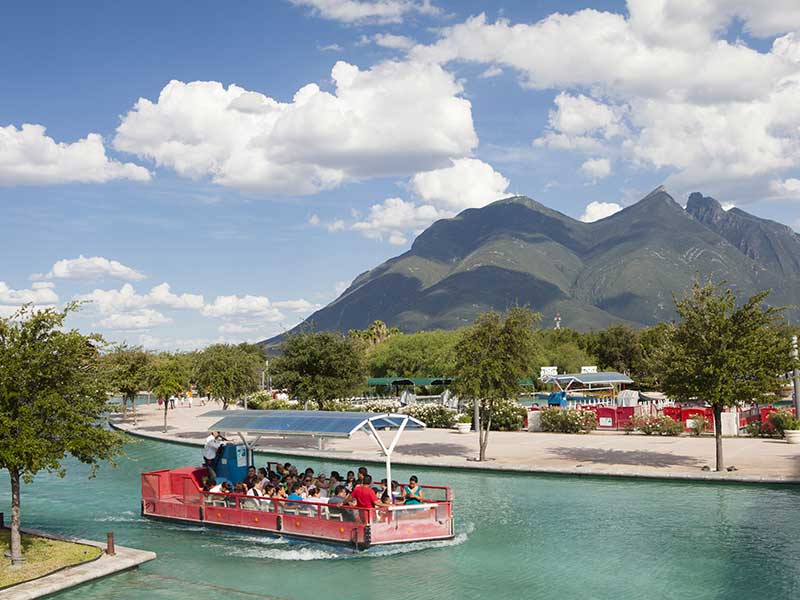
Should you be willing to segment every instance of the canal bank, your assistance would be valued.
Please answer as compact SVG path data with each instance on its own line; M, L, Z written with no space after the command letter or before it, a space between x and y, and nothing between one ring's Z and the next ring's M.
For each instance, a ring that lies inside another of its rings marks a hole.
M393 464L409 466L440 467L497 472L613 477L718 482L783 484L800 484L800 445L790 445L781 440L754 438L727 438L723 441L726 464L736 469L719 473L709 470L714 464L714 437L666 437L601 433L581 435L516 432L491 432L487 462L475 462L477 433L460 434L452 430L429 429L422 431L407 431L393 454ZM163 433L163 411L152 405L140 409L136 424L121 417L111 418L111 425L134 436L192 446L202 446L208 429L218 419L201 417L216 407L210 406L174 409L168 414L168 433ZM364 435L350 439L333 439L326 442L324 449L319 449L319 440L301 437L263 438L256 447L258 452L322 460L339 460L382 465L384 459L375 449L374 442Z
M32 536L94 547L101 550L98 557L82 563L58 569L53 572L7 587L0 589L0 600L30 600L47 596L135 568L156 558L156 553L120 546L113 546L113 555L107 552L107 546L95 541L71 537L64 537L45 532L23 528L22 533Z

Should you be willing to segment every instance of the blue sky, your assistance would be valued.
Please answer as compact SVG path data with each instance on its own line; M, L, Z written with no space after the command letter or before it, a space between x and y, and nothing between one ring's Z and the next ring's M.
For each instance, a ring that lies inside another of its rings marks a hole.
M0 204L4 209L0 229L5 249L0 260L0 314L9 314L23 302L59 306L75 297L93 300L71 321L78 327L154 348L191 348L217 341L257 340L281 332L332 299L358 274L407 249L416 234L434 220L519 192L576 218L601 219L664 183L679 202L695 189L764 217L800 227L800 10L792 0L777 0L766 7L754 0L631 0L627 2L384 0L264 0L255 2L17 3L0 6L4 34L0 39Z

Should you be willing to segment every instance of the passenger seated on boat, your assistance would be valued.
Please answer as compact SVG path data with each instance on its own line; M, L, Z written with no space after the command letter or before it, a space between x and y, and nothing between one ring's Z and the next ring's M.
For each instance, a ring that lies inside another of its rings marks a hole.
M419 486L417 476L412 475L409 480L409 484L403 487L403 495L406 505L413 504L419 504L424 500L423 491Z
M314 476L314 472L313 468L309 468L311 467L305 469L304 476L313 478Z
M323 504L327 503L328 499L321 497L320 488L312 487L308 489L308 493L305 499L306 502L318 503Z
M265 489L269 483L267 476L267 471L263 468L259 468L256 477L256 482L250 487L257 489L260 495L265 495Z
M223 483L216 484L210 487L208 491L211 493L223 493L226 491L224 488L225 485L230 485L226 482L221 482Z
M233 491L237 494L246 494L248 488L245 482L239 482L237 483L236 483Z
M346 476L346 480L344 484L350 494L355 488L356 484L356 480L355 475L353 471L348 471Z
M367 468L362 466L358 468L356 478L356 483L357 485L363 483L364 479L368 474L368 472Z
M273 487L277 487L280 486L280 476L276 473L274 472L270 474L269 479L269 485Z
M356 487L350 496L357 501L356 503L359 508L380 508L388 506L380 500L371 486L372 482L372 477L366 473L363 478L363 482Z
M320 494L322 498L328 498L330 494L330 480L323 474L319 474L314 482L314 486L320 490Z
M404 503L402 486L401 488L400 484L396 480L392 480L392 491L393 503L398 504L402 504Z
M335 470L331 472L329 480L329 490L331 491L330 495L332 496L334 493L334 491L339 485L343 485L343 481L341 475Z
M257 481L257 475L256 468L252 465L248 467L248 471L246 476L243 481L247 488L251 488Z
M302 495L302 487L297 483L293 484L287 497L287 500L303 501L304 499ZM288 504L287 502L287 506L292 506L296 507L301 505L294 503Z
M347 489L342 485L338 485L334 490L334 495L328 500L330 515L335 516L339 515L345 521L352 522L356 521L356 511L349 508L355 505L355 500L348 498Z

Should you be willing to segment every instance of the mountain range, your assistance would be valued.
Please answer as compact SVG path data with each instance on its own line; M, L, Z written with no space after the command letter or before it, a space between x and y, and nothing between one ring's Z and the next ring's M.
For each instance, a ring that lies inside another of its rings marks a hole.
M543 326L552 326L555 315L560 314L562 326L586 331L622 322L638 328L675 317L673 294L681 294L696 277L727 282L741 297L771 288L770 305L790 305L800 299L800 236L787 226L752 215L735 207L725 211L717 200L698 193L690 194L685 209L660 186L641 200L604 219L589 223L579 221L523 196L510 197L477 209L467 209L454 217L435 222L417 237L408 251L358 276L337 299L310 316L307 320L318 330L364 329L377 318L406 332L428 329L451 329L471 323L478 314L489 309L503 310L514 304L528 305L543 314ZM795 322L800 314L794 308L786 314Z

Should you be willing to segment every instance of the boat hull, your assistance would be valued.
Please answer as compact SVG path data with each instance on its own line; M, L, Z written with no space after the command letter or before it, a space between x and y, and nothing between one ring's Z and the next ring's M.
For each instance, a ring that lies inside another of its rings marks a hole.
M178 469L142 473L142 496L141 511L143 516L155 519L241 530L349 546L360 549L378 545L449 539L454 538L452 510L448 489L445 501L429 502L414 506L397 506L386 509L364 509L333 507L323 504L251 497L239 494L213 494L203 491L200 485L206 472L203 468L186 467Z

